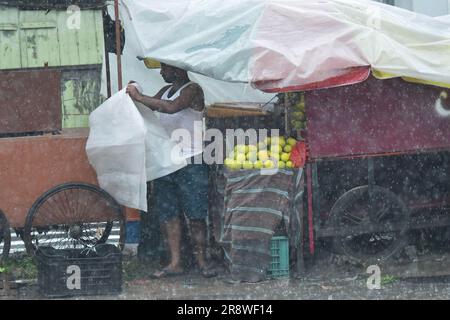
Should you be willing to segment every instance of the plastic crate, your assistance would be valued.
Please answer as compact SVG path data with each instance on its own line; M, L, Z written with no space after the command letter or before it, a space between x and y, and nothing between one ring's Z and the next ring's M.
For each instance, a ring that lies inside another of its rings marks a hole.
M50 297L79 296L77 295L103 295L120 294L122 285L122 255L120 251L116 246L108 244L100 244L94 248L86 249L65 249L59 250L49 247L39 247L36 253L38 272L38 282L39 292L45 296Z
M289 244L288 237L282 236L276 236L271 239L271 245L270 249L271 255L271 262L268 271L268 277L274 279L285 278L289 277Z

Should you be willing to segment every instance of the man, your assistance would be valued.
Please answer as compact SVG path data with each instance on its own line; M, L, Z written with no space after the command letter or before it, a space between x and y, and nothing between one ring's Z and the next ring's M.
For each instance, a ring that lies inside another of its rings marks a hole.
M154 180L155 204L155 210L166 232L171 259L169 265L153 274L154 278L159 278L181 274L184 272L181 260L181 224L180 217L184 213L188 218L191 231L196 249L197 261L202 273L206 277L214 276L215 272L210 268L206 259L206 221L208 210L208 166L203 164L189 164L185 167L171 174L158 179ZM160 113L160 122L169 135L180 129L189 133L191 139L179 140L183 156L189 163L193 163L193 158L202 154L202 141L195 141L195 133L201 132L204 104L204 96L202 88L196 83L191 82L186 71L166 64L161 64L161 75L165 81L171 85L165 86L153 97L140 94L133 84L128 85L126 91L133 100L141 103L151 109Z

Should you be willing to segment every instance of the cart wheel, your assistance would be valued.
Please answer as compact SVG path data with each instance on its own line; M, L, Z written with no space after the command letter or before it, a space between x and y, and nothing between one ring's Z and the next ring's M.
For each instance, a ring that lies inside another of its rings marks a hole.
M1 262L5 261L8 257L10 249L11 241L10 227L7 219L2 210L0 210L0 247L2 251L1 256Z
M123 208L106 192L96 186L84 183L67 183L54 187L46 192L37 199L29 211L26 220L23 233L23 238L28 255L34 255L37 246L49 246L56 249L93 247L98 244L106 242L112 230L119 230L119 236L117 240L119 248L123 248L125 237L125 222Z
M384 231L346 236L337 236L333 238L333 245L338 252L346 255L363 264L381 262L392 256L406 244L408 226L409 210L401 199L387 189L377 186L371 186L369 195L369 186L361 186L347 192L338 199L331 210L330 224L340 230L344 230L349 227L381 225L398 224L399 227L392 231Z

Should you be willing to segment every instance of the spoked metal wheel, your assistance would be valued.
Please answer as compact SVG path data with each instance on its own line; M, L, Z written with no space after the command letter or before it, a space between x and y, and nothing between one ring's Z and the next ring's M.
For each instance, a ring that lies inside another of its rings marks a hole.
M125 239L125 221L123 209L108 193L96 186L84 183L67 183L52 188L37 199L29 211L24 227L23 238L28 255L34 255L37 246L52 247L56 249L75 248L88 248L107 241L113 229L118 236L115 241L122 250Z
M10 227L7 219L2 210L0 210L0 247L1 253L0 262L1 262L5 261L8 257L10 249L11 244L11 240Z
M362 263L372 263L384 261L395 254L406 243L408 226L409 210L401 199L390 191L384 188L376 186L361 186L349 191L339 198L331 210L331 217L330 221L331 225L341 231L339 236L333 237L333 245L337 251L346 255Z

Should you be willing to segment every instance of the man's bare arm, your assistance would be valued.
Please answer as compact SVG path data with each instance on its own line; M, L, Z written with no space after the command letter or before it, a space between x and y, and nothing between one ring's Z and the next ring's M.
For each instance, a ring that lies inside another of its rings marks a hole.
M127 91L134 100L139 102L143 104L153 110L164 113L172 114L181 111L181 110L191 106L195 98L198 89L194 86L190 86L184 89L183 89L179 97L172 101L168 100L161 100L157 98L152 97L140 94L135 88L130 88ZM159 95L157 94L155 97Z

